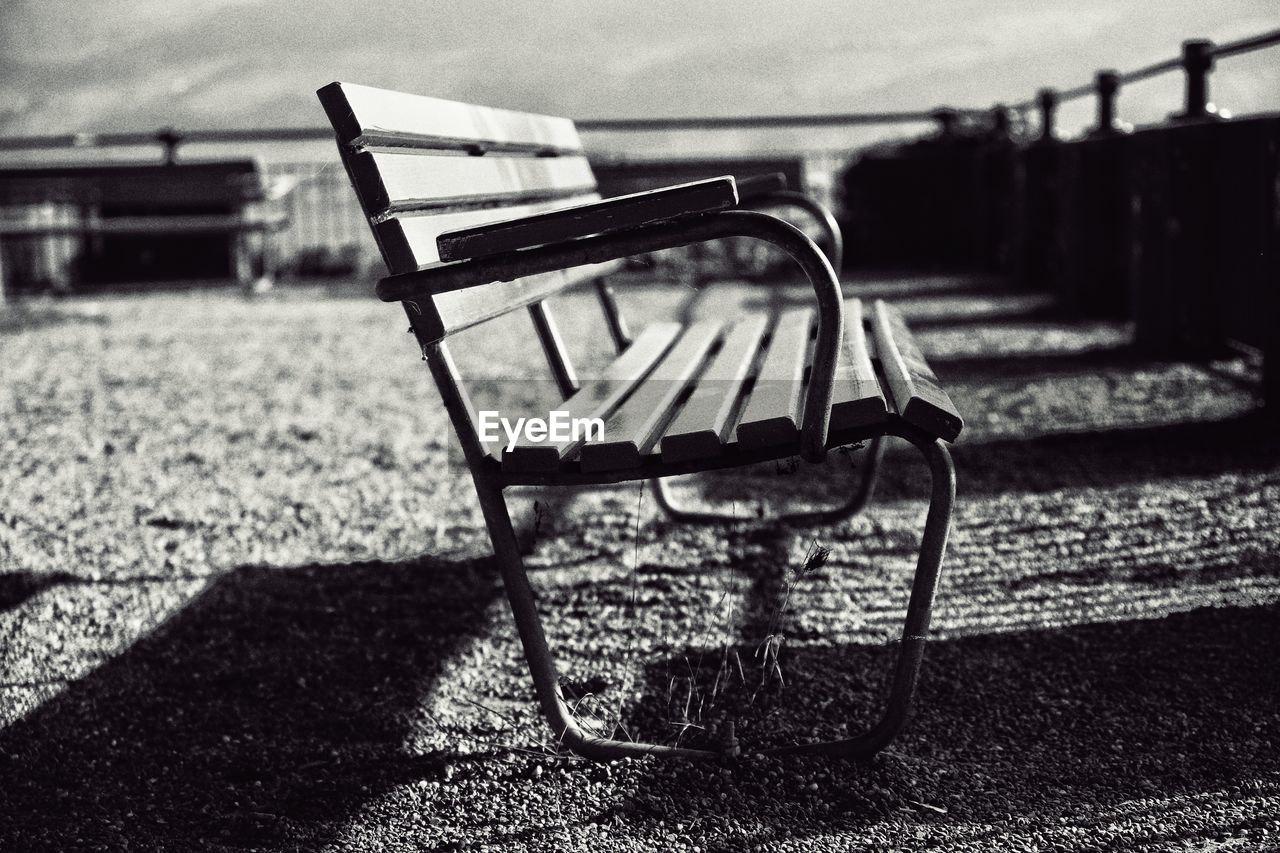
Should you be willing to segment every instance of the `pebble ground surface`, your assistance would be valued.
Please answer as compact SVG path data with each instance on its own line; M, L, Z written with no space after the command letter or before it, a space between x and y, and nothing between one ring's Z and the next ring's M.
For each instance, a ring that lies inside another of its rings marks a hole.
M470 483L450 440L444 413L397 310L353 289L295 285L249 301L224 290L37 302L0 320L0 850L394 851L435 850L1264 851L1280 846L1280 438L1261 423L1247 363L1154 361L1135 354L1121 325L1062 320L1037 299L984 282L901 277L850 281L845 292L890 298L902 308L968 421L954 452L960 492L914 716L903 736L872 762L754 759L698 764L635 760L600 766L562 753L541 724ZM891 447L872 507L851 521L795 528L756 517L773 506L839 497L861 458L837 453L825 469L781 465L678 482L684 501L730 506L742 522L717 528L671 523L636 484L577 491L555 505L539 494L516 494L514 506L539 505L536 544L527 562L565 682L585 726L667 743L715 742L731 720L744 749L854 733L874 719L886 685L926 505L927 472L909 445ZM551 391L523 314L459 338L455 352L479 399L526 403ZM607 357L594 303L571 293L554 306L585 377ZM634 324L670 315L683 291L635 280L620 288ZM709 292L699 311L717 317L761 301L760 288L724 286Z

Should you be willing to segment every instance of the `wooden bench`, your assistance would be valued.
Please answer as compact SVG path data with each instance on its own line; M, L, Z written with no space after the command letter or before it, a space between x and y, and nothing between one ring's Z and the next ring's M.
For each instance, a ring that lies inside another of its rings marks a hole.
M17 167L0 170L0 237L10 240L67 237L77 241L73 264L50 263L50 276L58 289L69 289L81 281L134 281L164 278L219 277L223 274L245 286L269 284L274 274L273 255L267 237L287 224L283 212L273 206L284 187L268 182L253 159L168 164L104 163L42 167ZM250 246L261 235L262 246Z
M960 416L926 364L901 318L888 304L845 300L829 261L809 238L777 217L741 209L734 178L726 177L601 200L572 121L510 112L336 82L318 92L336 133L339 150L390 271L376 288L382 300L402 302L468 461L542 709L556 735L577 752L600 759L643 754L694 757L716 752L610 740L584 731L565 703L503 495L504 487L529 484L562 485L651 480L663 509L687 521L723 522L725 513L677 507L661 483L665 477L800 456L817 464L833 448L871 441L860 476L841 505L792 519L835 520L860 510L870 497L883 436L900 436L922 450L932 473L932 493L890 696L881 722L857 737L781 750L869 756L891 741L905 721L919 668L954 498L954 472L944 442L954 440L963 428ZM729 235L765 240L793 257L814 287L815 305L768 315L750 315L689 323L657 322L632 335L606 279L624 257ZM448 336L521 308L526 309L569 413L604 419L604 436L555 444L520 443L509 450L482 440L479 419L448 349ZM545 299L579 282L593 286L618 357L589 381L576 376Z

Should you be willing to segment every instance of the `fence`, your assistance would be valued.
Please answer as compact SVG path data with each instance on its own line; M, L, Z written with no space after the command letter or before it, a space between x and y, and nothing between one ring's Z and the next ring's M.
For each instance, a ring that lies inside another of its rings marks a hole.
M1054 140L1056 110L1061 104L1093 94L1098 98L1098 120L1093 136L1117 133L1116 95L1120 87L1181 68L1186 74L1186 103L1178 121L1208 120L1214 114L1208 100L1208 75L1216 60L1280 43L1280 30L1217 46L1203 40L1187 41L1183 55L1122 74L1100 70L1091 84L1061 91L1041 90L1033 99L989 109L936 109L792 116L708 117L585 120L577 123L588 139L665 134L803 130L807 135L823 129L844 134L855 128L937 129L937 136L916 145L863 153L843 188L852 208L844 218L854 258L887 262L924 259L952 265L977 264L1011 269L1025 278L1049 271L1047 247L1060 238L1053 222L1058 206L1056 156L1015 144L1032 136L1031 112L1039 110L1039 139ZM298 273L313 274L351 272L374 262L377 253L332 149L330 131L320 128L87 134L0 139L0 156L103 156L105 151L129 149L153 157L157 145L165 159L228 151L309 148L306 156L264 156L268 177L294 185L284 201L291 223L279 237L280 252ZM840 201L834 178L854 156L852 147L775 153L808 189L833 206ZM670 161L596 157L602 180L644 181L646 170L654 183L674 167ZM700 165L708 175L742 170L742 161L720 157L682 165L682 177L693 177Z

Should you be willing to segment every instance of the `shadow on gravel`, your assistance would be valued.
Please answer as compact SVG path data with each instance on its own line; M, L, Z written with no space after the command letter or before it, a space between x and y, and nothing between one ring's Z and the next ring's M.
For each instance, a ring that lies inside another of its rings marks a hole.
M982 356L967 356L947 358L933 357L928 361L944 382L966 382L977 383L1014 379L1026 381L1082 375L1097 376L1099 371L1165 365L1173 360L1155 359L1130 345L1120 345L1073 352L1049 353L1020 353L1016 355Z
M755 838L734 838L734 846L858 827L886 815L898 814L913 822L1000 822L1012 815L1033 821L1086 813L1144 797L1155 800L1226 789L1279 772L1280 708L1280 604L1265 607L1201 609L1165 618L961 638L930 643L913 721L894 746L870 763L805 762L797 773L786 763L748 759L731 773L654 767L633 786L627 810L639 822L649 817L690 825L758 825ZM894 651L893 646L784 646L780 662L787 681L749 702L755 676L731 680L719 704L748 711L737 718L744 748L843 736L864 726L879 712ZM651 736L672 713L663 700L671 677L703 656L697 678L705 692L715 680L721 651L692 649L648 669L648 700L634 713ZM1161 826L1159 802L1152 802L1153 831ZM756 646L748 641L740 651L745 660Z
M0 613L16 608L39 593L58 585L77 582L78 578L66 572L46 572L15 571L11 572L0 572Z
M1217 477L1227 474L1266 473L1280 467L1280 436L1259 411L1229 419L1064 433L982 441L962 441L951 448L956 467L959 499L980 495L1035 494L1064 489L1107 488L1187 477ZM784 460L747 469L708 472L676 480L684 502L735 509L744 521L761 516L761 501L768 504L765 514L838 502L852 489L863 454L832 452L822 470ZM891 441L876 484L875 501L927 498L928 474L918 451L896 439ZM866 511L874 517L875 500Z
M1213 477L1231 473L1266 472L1280 464L1280 435L1259 410L1231 419L1043 435L1024 439L1008 439L960 444L953 448L959 489L963 495L986 494L1035 493L1067 488L1109 487L1183 477ZM886 492L894 489L894 465L886 465Z
M0 849L123 849L129 842L153 849L197 844L274 847L303 841L310 848L389 785L421 776L446 758L406 756L402 751L410 722L446 659L482 625L484 611L501 591L491 562L424 559L405 563L376 562L279 569L246 566L222 577L163 626L0 734Z

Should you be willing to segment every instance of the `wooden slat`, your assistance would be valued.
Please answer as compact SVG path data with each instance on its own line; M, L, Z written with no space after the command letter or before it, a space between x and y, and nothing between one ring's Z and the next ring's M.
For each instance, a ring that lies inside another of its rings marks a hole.
M367 215L376 220L397 212L425 209L440 209L469 204L474 206L568 197L594 191L596 183L589 162L582 156L547 157L434 155L430 153L375 150L351 153L346 158L349 173Z
M767 327L767 315L755 314L735 323L726 335L721 347L661 439L661 452L664 462L679 462L719 455L728 436L743 386L750 373Z
M567 119L478 106L424 96L407 94L349 83L331 83L316 92L342 144L397 145L467 150L482 149L574 152L581 151L581 142L573 122Z
M608 418L627 396L644 378L663 355L679 334L681 327L679 323L656 323L647 327L627 350L607 368L599 379L584 382L581 390L559 406L559 410L567 412L570 418ZM503 450L502 463L504 470L516 472L555 472L563 461L577 452L582 443L581 435L577 441L572 440L555 444L523 441L511 450Z
M798 440L805 371L811 348L811 333L814 315L813 308L787 310L781 314L763 362L736 430L737 441L745 448L759 448L793 443Z
M962 419L925 360L900 314L881 300L874 303L872 331L876 348L895 409L904 420L933 435L948 441L955 441L963 427Z
M508 282L497 282L408 302L411 318L418 336L424 343L438 341L449 335L549 297L571 286L615 272L622 267L622 260L578 267L567 270L529 276Z
M437 241L439 234L475 225L502 221L535 214L569 205L583 204L598 200L598 196L592 193L569 198L502 207L464 210L443 213L438 211L401 214L372 226L391 274L414 271L441 262Z
M658 441L676 403L705 361L708 354L720 337L722 325L719 321L701 321L690 326L644 381L606 421L603 440L593 440L584 444L579 452L581 471L588 472L636 468Z
M614 197L586 204L565 207L508 221L474 226L442 234L438 239L440 259L447 261L474 258L638 226L686 215L723 209L737 205L738 197L732 176L712 179Z
M881 422L887 417L887 405L873 368L864 327L863 303L858 299L845 300L844 338L838 359L833 390L830 430L839 430Z

